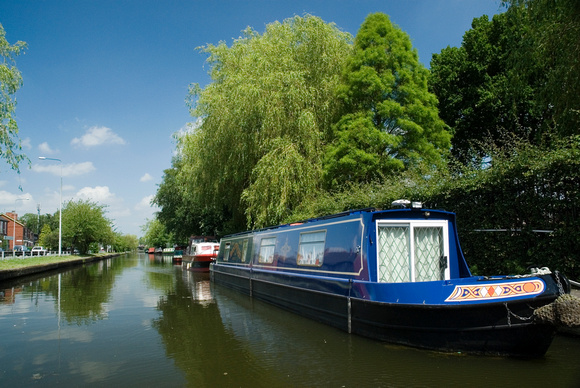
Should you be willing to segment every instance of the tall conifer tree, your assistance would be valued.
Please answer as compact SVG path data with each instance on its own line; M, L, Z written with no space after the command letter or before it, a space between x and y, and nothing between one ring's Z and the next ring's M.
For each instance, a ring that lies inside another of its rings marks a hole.
M347 182L369 182L406 169L425 164L430 168L439 164L450 146L450 135L438 114L436 97L427 90L428 70L419 62L417 51L413 49L409 36L397 26L391 23L387 14L378 13L367 16L355 39L354 52L347 60L338 94L344 106L344 114L334 127L334 138L326 151L324 169L325 183L332 188L339 188Z

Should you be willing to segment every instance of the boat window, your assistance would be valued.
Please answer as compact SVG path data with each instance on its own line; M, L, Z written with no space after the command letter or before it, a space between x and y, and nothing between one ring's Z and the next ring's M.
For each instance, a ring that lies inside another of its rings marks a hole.
M229 260L230 250L230 243L228 242L229 243L225 243L225 248L223 258L224 261L228 261Z
M268 238L263 238L261 241L259 259L259 263L265 263L269 264L273 263L276 241L276 237L272 237Z
M326 231L319 231L315 232L300 233L299 252L297 261L298 265L313 266L322 266L324 254Z
M409 248L409 226L381 226L379 229L378 248L379 276L379 282L406 282L410 281L410 276L409 257L410 253Z
M378 262L378 282L402 282L443 280L447 276L448 258L446 243L447 227L445 222L428 222L415 221L410 223L389 223L379 222L377 232L378 250L377 254Z
M247 239L243 241L242 248L242 262L245 263L247 258L247 253L248 241Z
M418 227L414 229L414 257L415 281L422 281L443 280L445 275L446 263L442 263L442 259L446 256L444 255L443 236L443 228L439 227Z

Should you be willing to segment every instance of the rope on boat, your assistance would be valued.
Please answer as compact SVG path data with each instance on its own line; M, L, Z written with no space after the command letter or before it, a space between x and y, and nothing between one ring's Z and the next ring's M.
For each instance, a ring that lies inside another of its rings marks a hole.
M534 312L534 317L540 321L554 324L558 326L574 328L575 327L580 327L580 299L570 294L562 294L554 302L536 309Z

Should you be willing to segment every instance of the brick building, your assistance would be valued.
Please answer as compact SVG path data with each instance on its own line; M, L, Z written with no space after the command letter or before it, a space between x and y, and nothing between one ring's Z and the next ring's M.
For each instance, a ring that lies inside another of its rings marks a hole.
M5 250L12 250L14 245L24 245L30 247L33 245L34 239L34 233L23 225L18 219L18 213L8 212L0 214L0 239L1 241L0 246Z

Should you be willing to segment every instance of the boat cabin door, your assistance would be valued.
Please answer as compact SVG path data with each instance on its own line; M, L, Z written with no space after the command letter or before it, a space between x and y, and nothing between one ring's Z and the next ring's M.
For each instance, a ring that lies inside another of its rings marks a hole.
M377 270L378 282L417 282L449 279L449 259L448 226L447 221L425 220L396 221L392 220L377 220Z

